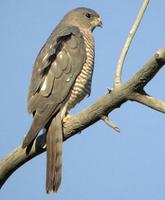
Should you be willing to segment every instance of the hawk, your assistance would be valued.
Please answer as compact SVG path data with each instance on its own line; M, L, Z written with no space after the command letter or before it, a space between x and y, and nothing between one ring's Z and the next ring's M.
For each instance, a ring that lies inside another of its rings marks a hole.
M22 147L27 149L30 148L41 129L45 128L46 132L47 158L47 166L46 189L47 193L57 191L60 185L61 181L62 157L63 127L63 121L69 110L82 100L85 96L90 95L94 61L94 39L92 33L95 27L103 25L101 19L97 12L91 9L80 7L82 8L77 8L67 13L51 34L47 41L40 51L34 64L28 96L28 112L33 114L33 122L23 142Z

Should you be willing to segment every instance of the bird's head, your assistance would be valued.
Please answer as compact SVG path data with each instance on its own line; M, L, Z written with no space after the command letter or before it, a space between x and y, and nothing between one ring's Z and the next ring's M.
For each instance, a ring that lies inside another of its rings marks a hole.
M80 7L81 8L77 8L71 11L65 15L63 20L62 21L66 22L72 25L77 25L83 28L84 28L88 29L92 31L98 26L102 27L102 21L99 15L96 11L93 10L88 8Z

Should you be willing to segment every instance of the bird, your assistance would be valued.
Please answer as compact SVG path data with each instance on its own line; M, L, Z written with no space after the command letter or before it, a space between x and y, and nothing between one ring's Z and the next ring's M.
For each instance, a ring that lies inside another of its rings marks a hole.
M34 141L41 130L46 130L46 141L47 161L46 184L46 193L57 192L61 183L62 169L62 154L63 132L63 125L69 115L69 111L85 97L90 95L94 64L95 51L93 31L96 27L102 26L102 20L98 13L92 9L83 7L79 7L72 10L66 14L53 31L41 49L37 57L33 66L31 81L28 94L28 112L33 115L33 120L30 128L22 143L22 148L27 149L31 147Z

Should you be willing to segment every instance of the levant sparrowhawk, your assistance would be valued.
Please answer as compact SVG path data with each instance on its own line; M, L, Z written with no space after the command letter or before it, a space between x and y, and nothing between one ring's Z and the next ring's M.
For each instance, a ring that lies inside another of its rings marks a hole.
M47 132L46 138L47 152L47 171L46 190L48 193L52 191L57 191L61 182L62 152L63 131L62 122L68 111L72 108L86 96L90 94L94 60L94 39L92 33L95 27L101 25L101 20L98 14L94 10L86 8L77 8L67 13L54 30L40 51L34 64L28 98L28 111L33 114L33 121L30 129L23 142L22 148L31 146L41 129L45 128Z

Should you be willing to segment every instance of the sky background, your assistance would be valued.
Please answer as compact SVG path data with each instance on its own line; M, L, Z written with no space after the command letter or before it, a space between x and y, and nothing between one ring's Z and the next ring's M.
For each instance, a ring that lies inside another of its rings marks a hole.
M63 170L62 183L58 194L46 195L45 190L45 153L37 157L24 165L13 174L8 180L0 192L0 199L5 200L13 199L22 200L52 200L89 200L94 199L133 200L165 200L165 136L164 115L140 104L128 102L117 109L109 116L121 129L121 134L117 134L110 128L101 121L97 123L75 136L65 142L63 146ZM119 55L131 26L139 10L142 0L133 1L131 0L106 0L86 1L62 0L58 1L52 0L30 0L26 1L20 0L0 0L0 90L1 94L0 103L0 110L1 114L0 119L0 158L2 158L15 148L22 143L23 138L31 124L32 118L27 112L26 104L27 100L27 92L31 76L32 66L39 51L53 29L61 19L65 13L76 7L83 6L95 9L99 13L103 20L104 25L102 29L97 28L94 33L96 44L96 51L95 68L92 87L92 92L91 97L87 98L72 111L73 114L77 113L93 103L100 97L107 93L107 89L113 86L115 68ZM127 56L123 72L123 81L128 80L134 73L140 69L143 65L159 48L164 46L165 42L165 30L164 26L165 14L164 10L165 6L165 1L161 0L152 0L149 6ZM150 94L164 100L165 96L164 88L165 82L165 71L164 67L147 86L146 91Z

